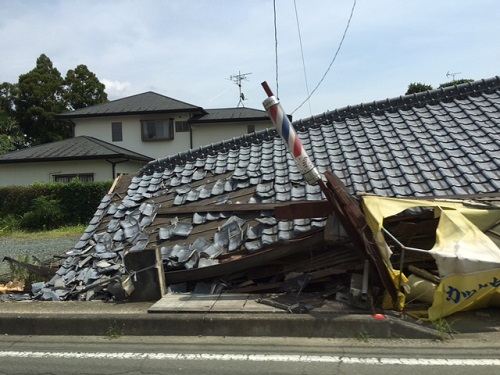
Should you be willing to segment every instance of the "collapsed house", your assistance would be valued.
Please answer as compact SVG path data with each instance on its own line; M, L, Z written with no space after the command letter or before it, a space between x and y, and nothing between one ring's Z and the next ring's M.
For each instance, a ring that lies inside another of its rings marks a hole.
M432 250L443 234L436 232L440 222L449 217L435 212L450 212L460 206L487 210L488 220L479 226L481 234L488 238L484 257L468 262L486 262L487 266L466 269L488 273L484 279L471 281L488 284L488 294L481 303L495 302L493 295L500 293L500 260L498 244L500 169L500 77L331 111L293 124L306 151L323 178L327 190L307 184L276 130L269 129L150 162L136 175L119 177L100 205L84 233L50 281L33 285L33 296L43 300L83 300L108 299L157 300L166 293L199 293L316 292L353 303L361 301L402 310L411 292L408 278L413 272L434 285L450 302L457 299L443 286L438 288L441 278L460 273L443 258L461 257L462 253L449 252L437 261ZM414 203L386 211L376 209L381 206L399 206L380 199L374 203L373 198L414 199ZM440 308L432 317L444 316L456 310ZM472 293L468 285L456 293ZM449 264L445 272L439 267L442 262Z

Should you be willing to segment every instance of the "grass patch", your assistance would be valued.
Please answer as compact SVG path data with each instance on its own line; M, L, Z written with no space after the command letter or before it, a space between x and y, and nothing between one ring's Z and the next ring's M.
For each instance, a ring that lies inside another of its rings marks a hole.
M39 231L35 231L13 230L0 232L1 237L6 237L27 240L50 239L55 239L69 237L73 237L80 236L85 231L86 227L85 225L79 225L75 226L66 226L51 230Z
M122 329L116 321L112 321L114 322L111 322L106 333L106 335L107 339L111 340L121 338L119 337L123 336L123 331Z
M442 318L439 319L432 322L435 328L438 332L438 336L439 340L443 341L451 337L453 337L452 335L458 332L452 328L452 324L451 324L446 320Z
M357 332L357 339L360 341L367 343L369 340L371 336L364 330L362 330Z

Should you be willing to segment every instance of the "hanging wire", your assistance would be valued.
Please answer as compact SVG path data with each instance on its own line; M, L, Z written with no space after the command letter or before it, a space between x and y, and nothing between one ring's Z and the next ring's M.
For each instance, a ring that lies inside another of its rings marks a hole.
M356 0L354 0L350 15L344 31L341 40L337 49L327 69L320 80L316 86L308 96L291 114L293 114L299 109L303 106L304 102L305 104L315 92L321 84L330 70L337 57L338 53L339 53L346 35L350 25L351 19L352 19L356 4Z
M306 89L306 93L308 98L310 97L309 92L308 81L305 62L301 34L299 19L296 2L296 0L294 0L294 7L296 19L300 48L302 61L304 76ZM309 100L307 100L311 118L312 116L312 112L311 105Z
M278 64L278 47L277 26L277 19L276 4L276 0L273 0L274 21L274 26L275 46L275 66L276 72L275 70L276 88L276 97L279 98L279 83Z

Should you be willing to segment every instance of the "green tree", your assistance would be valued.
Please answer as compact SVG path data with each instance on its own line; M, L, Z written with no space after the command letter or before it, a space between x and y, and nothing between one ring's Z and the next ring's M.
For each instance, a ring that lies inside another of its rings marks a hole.
M13 91L17 90L15 85L5 82L0 85L0 154L12 151L22 147L24 144L24 135L17 121L14 116Z
M42 54L36 61L36 67L28 73L20 75L18 84L14 94L14 102L16 117L22 130L26 136L28 144L33 145L55 141L71 137L71 128L70 124L62 122L56 118L56 114L63 112L67 109L67 104L64 99L64 81L60 73L53 65L51 61L46 55Z
M68 105L68 109L76 110L77 109L103 103L108 101L107 95L105 92L105 85L100 82L94 73L88 70L87 65L79 65L73 70L68 70L65 80L65 99Z
M0 154L12 151L22 147L24 140L24 136L16 120L10 116L7 112L3 110L0 105Z
M430 85L425 84L421 83L415 82L414 83L410 83L406 92L405 95L408 95L416 93L423 92L430 90L431 90L434 88Z
M13 102L14 94L17 90L17 85L5 82L0 85L0 108L8 114L13 115L15 106Z
M458 85L460 84L473 82L475 80L471 79L460 79L458 80L452 80L452 81L440 84L439 88L441 88Z

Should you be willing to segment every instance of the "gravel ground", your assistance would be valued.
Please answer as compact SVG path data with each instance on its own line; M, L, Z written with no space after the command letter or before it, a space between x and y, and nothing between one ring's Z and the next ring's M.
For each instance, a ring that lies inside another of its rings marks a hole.
M8 262L2 261L5 255L17 260L19 256L29 255L33 255L42 261L45 260L51 259L53 255L59 255L72 248L79 240L80 236L70 236L66 237L53 239L43 239L31 240L23 238L9 237L0 237L0 275L7 274L9 271L9 267Z

